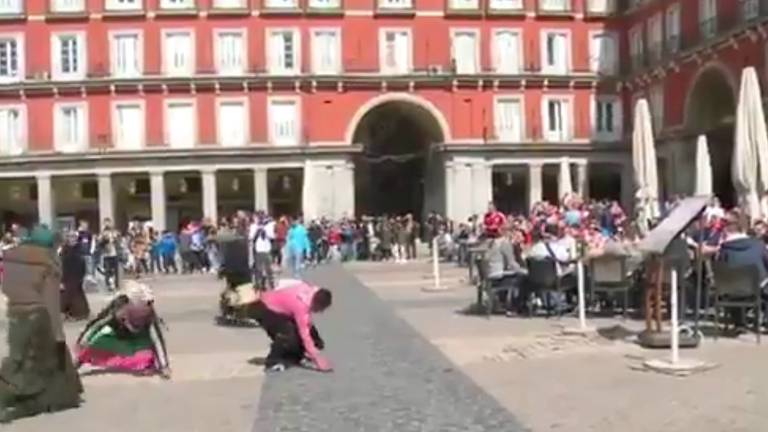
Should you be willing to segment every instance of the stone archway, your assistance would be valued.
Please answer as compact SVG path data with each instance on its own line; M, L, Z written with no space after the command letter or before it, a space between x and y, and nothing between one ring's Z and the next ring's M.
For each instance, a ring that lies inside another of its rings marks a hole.
M448 127L444 117L431 103L412 95L388 94L374 99L360 109L350 125L347 138L352 143L363 145L363 151L355 157L355 208L357 215L400 215L410 213L419 218L429 211L443 211L445 206L444 187L444 173L442 161L434 151L433 144L445 142L448 137Z
M730 71L723 65L711 64L700 71L693 80L686 99L685 127L692 139L686 143L683 159L691 164L691 174L695 174L695 142L698 135L703 134L707 136L712 163L714 192L726 206L736 205L731 176L731 165L735 118L737 85ZM683 173L692 182L694 177ZM691 183L688 188L692 190Z

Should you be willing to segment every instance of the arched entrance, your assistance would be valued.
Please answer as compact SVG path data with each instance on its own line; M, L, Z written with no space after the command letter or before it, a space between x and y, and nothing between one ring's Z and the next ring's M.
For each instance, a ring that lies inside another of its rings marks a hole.
M725 206L731 206L736 204L736 197L731 178L731 163L733 147L736 101L736 83L731 79L730 72L723 66L710 66L699 73L690 89L686 105L686 128L693 136L693 141L687 145L686 160L695 161L695 144L696 136L703 133L707 136L713 171L713 186L715 195L719 197Z
M410 213L418 218L430 211L442 211L444 206L444 176L442 159L434 151L432 144L444 142L447 137L447 125L438 110L426 101L411 95L385 95L370 102L360 111L351 136L351 142L364 146L362 152L355 157L355 209L357 215L401 215Z

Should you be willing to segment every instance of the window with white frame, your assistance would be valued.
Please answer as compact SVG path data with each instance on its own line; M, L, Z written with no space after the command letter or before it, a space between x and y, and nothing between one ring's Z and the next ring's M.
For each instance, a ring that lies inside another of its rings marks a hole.
M680 43L680 4L674 4L666 10L665 24L666 30L666 38L665 47L668 52L673 53L678 51Z
M300 128L299 126L300 122L298 104L298 100L294 99L280 98L274 98L269 101L268 113L268 117L270 136L270 142L277 146L287 146L298 145L299 141Z
M377 0L377 4L379 9L410 9L414 6L412 0Z
M662 14L658 13L650 18L647 23L647 45L650 58L654 61L658 61L661 57L663 34L663 21Z
M145 121L144 106L141 101L123 101L113 104L113 137L115 148L119 150L139 150L144 147L145 135Z
M64 103L55 105L54 131L55 129L55 149L60 152L67 153L81 152L86 150L87 146L87 112L85 103Z
M222 99L217 102L217 127L219 144L224 147L241 147L247 145L249 141L248 125L250 124L248 117L248 111L245 99Z
M245 30L233 29L229 30L215 30L215 61L218 74L226 75L238 75L243 74L246 70L247 61L246 34Z
M54 79L83 79L86 75L86 55L85 36L83 32L77 33L55 34L52 37L52 75Z
M271 9L294 9L298 8L298 0L264 0L264 7Z
M632 64L634 68L641 68L644 64L644 52L643 29L642 24L638 24L631 28L629 32L629 44L630 56L632 60Z
M196 107L193 101L185 101L170 101L166 102L166 107L164 123L166 140L169 147L175 149L185 149L194 148L197 140L197 124Z
M649 106L651 113L652 121L655 133L659 133L663 130L664 118L664 94L662 84L653 85L649 90Z
M705 37L713 37L717 31L717 0L699 0L699 21L701 34Z
M473 74L478 72L479 66L479 52L478 48L479 42L479 31L470 29L466 30L453 30L451 33L451 39L452 55L456 73L461 74Z
M594 96L592 103L592 124L593 138L599 140L616 140L620 138L622 133L622 121L623 117L620 97L616 96Z
M168 30L163 33L164 38L163 43L163 61L165 74L171 76L189 76L195 73L194 62L194 38L192 32L188 30Z
M334 28L324 28L322 29L314 29L311 31L312 37L311 56L312 54L312 71L317 74L335 74L341 72L341 33L340 29Z
M247 0L214 0L213 4L214 8L223 9L232 9L243 8L247 7Z
M494 111L494 122L496 138L500 141L514 143L523 141L524 135L523 128L524 130L522 100L520 97L498 97L495 102Z
M24 77L24 49L23 38L20 34L8 35L0 34L0 82L6 82L21 81Z
M308 0L309 7L313 9L337 9L341 7L341 0Z
M294 29L269 29L267 39L268 67L269 73L280 75L290 75L300 73L300 38L298 30Z
M547 97L543 99L543 107L542 112L544 129L543 133L545 141L560 142L571 140L571 123L572 115L570 98L566 97Z
M587 11L591 13L596 13L601 14L613 12L614 8L614 0L587 0Z
M514 11L523 10L524 6L523 0L489 0L488 4L490 9L498 11Z
M411 54L412 50L411 31L404 29L382 29L380 33L380 42L379 46L380 60L380 69L382 73L395 74L406 74L410 72L412 59Z
M160 7L163 9L191 9L195 7L195 0L160 0Z
M549 30L542 33L542 56L543 72L549 74L566 74L570 68L570 60L571 56L570 51L570 33L563 31L555 31Z
M23 0L0 0L0 14L19 14L23 12L22 4Z
M26 149L26 132L27 128L25 110L23 106L0 106L0 155L18 155L23 153Z
M449 0L450 2L449 4L451 9L456 10L474 10L479 9L479 0Z
M522 42L521 31L516 29L497 29L493 31L493 37L491 49L492 53L493 68L496 73L509 74L517 74L522 70L523 60L523 46Z
M608 32L600 32L591 34L590 45L590 65L593 72L605 75L614 75L618 69L618 40L616 34Z
M81 12L85 11L85 0L51 0L51 7L53 12L65 13L76 12Z
M143 56L142 37L140 32L130 32L112 33L110 47L112 76L119 78L132 78L141 76L143 71Z
M111 11L141 10L143 5L142 4L142 0L106 0L106 4L105 6L106 10Z
M538 0L540 9L544 11L558 12L569 11L571 7L570 2L572 0Z

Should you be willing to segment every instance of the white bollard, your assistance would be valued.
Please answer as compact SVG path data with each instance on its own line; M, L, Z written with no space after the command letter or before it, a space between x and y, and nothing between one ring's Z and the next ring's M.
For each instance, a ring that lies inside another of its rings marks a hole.
M579 327L581 331L587 331L588 329L586 319L585 292L585 279L584 264L582 260L577 261L577 273L578 303Z
M671 334L671 365L677 365L679 361L679 335L678 312L678 295L677 291L678 289L677 270L673 267L671 271L671 281L670 306L671 326L670 330Z
M434 289L439 291L440 287L439 262L438 246L437 236L433 240L432 254L433 268Z

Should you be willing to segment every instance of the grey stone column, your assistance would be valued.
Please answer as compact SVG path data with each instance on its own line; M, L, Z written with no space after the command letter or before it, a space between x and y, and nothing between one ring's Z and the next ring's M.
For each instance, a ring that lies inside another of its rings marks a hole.
M543 197L543 167L541 163L537 162L532 162L528 164L529 172L529 185L528 202L529 210L536 203L540 202Z
M471 214L476 214L480 215L484 214L487 209L488 203L492 201L493 197L492 184L492 169L491 165L484 161L472 164L472 188L471 195L472 203Z
M578 195L580 195L584 200L589 199L589 189L588 170L588 166L586 161L577 163L577 176L575 188Z
M114 193L111 173L107 172L101 172L97 174L98 195L99 217L99 223L103 223L104 220L108 219L114 223L115 219L114 210L115 201L114 200Z
M53 227L54 213L54 206L52 186L52 181L50 173L40 173L36 175L37 195L38 219L38 223L48 225L49 227Z
M268 203L269 203L268 196L267 168L263 167L256 167L253 169L254 181L254 209L257 211L262 211L269 212Z
M450 161L445 163L445 214L447 218L455 220L456 212L454 208L456 201L454 194L455 187L454 187L456 175L456 166L455 162Z
M347 217L353 217L355 210L354 195L355 197L354 169L353 164L345 162L334 167L333 171L334 203L334 213L336 218Z
M216 178L216 170L211 168L204 168L201 172L203 216L208 219L213 223L217 223L218 219L217 183Z
M164 177L165 173L162 171L151 171L150 174L151 206L151 212L153 227L157 230L161 232L166 229L167 222L166 209L166 190Z

